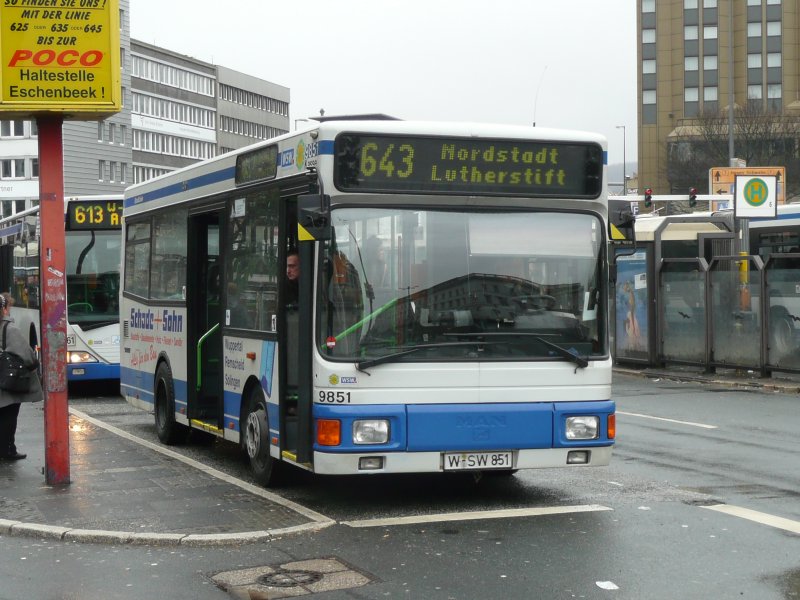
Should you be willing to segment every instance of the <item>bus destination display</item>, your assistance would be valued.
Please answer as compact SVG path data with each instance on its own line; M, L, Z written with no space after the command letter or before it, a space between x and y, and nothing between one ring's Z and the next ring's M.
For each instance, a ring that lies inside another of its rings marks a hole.
M516 140L479 140L467 138L446 138L343 134L336 138L335 157L335 186L342 191L373 192L395 191L425 193L456 193L595 198L601 193L603 155L601 147L595 144Z
M108 201L73 202L67 203L67 230L95 229L120 229L123 206L122 200L110 200Z

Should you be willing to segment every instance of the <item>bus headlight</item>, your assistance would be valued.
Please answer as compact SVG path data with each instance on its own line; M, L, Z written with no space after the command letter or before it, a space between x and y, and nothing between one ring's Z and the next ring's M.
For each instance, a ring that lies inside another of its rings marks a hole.
M97 359L87 352L79 351L71 351L67 353L67 359L68 363L73 364L85 363L92 362L97 362Z
M568 440L586 440L597 439L599 436L599 417L595 416L576 416L572 417L567 417L566 422L565 435Z
M373 420L357 420L353 422L353 440L354 444L386 444L389 440L389 421L384 419L375 419Z

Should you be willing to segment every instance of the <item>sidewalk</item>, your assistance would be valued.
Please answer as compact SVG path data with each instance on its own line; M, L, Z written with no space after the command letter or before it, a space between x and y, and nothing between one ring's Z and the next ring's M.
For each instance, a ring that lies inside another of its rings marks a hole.
M79 541L163 545L219 545L258 541L289 532L323 528L333 523L327 518L286 500L262 488L244 483L178 455L167 456L74 415L70 415L70 485L47 486L44 475L43 403L22 405L17 432L17 447L29 457L19 461L0 461L0 535L19 535Z
M71 484L63 486L48 486L44 478L44 436L42 403L22 405L17 435L17 446L29 456L20 462L0 461L0 535L29 536L78 541L159 545L221 545L259 541L290 532L319 529L332 524L331 520L259 487L243 483L159 446L157 451L147 442L137 443L118 430L101 427L90 417L70 416ZM777 374L770 378L760 378L755 373L721 370L715 374L706 374L696 369L676 367L662 369L615 367L615 374L693 382L716 386L742 387L800 395L800 375Z
M717 369L717 373L704 373L702 368L676 365L671 365L667 368L638 367L627 365L616 365L614 369L614 373L637 376L652 379L663 379L699 383L708 385L761 390L768 392L779 392L789 394L800 394L800 375L791 373L773 373L771 377L760 377L757 372L733 369Z

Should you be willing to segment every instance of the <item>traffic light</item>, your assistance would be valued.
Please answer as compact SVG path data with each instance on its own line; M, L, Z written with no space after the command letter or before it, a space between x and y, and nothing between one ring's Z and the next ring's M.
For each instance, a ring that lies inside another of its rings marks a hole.
M648 208L652 207L652 189L650 188L646 188L644 194L644 205L647 209Z
M697 192L696 188L690 188L689 193L689 206L693 208L696 207L697 203Z

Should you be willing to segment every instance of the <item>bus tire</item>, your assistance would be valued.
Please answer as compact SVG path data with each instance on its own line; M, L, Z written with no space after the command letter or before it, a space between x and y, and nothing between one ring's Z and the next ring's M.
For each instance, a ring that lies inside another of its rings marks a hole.
M170 445L182 444L186 441L190 428L176 422L175 415L174 383L170 367L166 362L162 362L157 369L155 379L155 401L154 412L156 432L160 441L165 444Z
M263 392L259 387L251 390L247 404L248 408L244 431L244 447L248 457L253 475L259 484L267 487L276 483L277 462L270 454L270 447L269 420Z
M772 358L784 357L795 349L795 334L793 321L785 307L779 306L771 307L769 316L770 326L770 337L769 335L770 354Z

